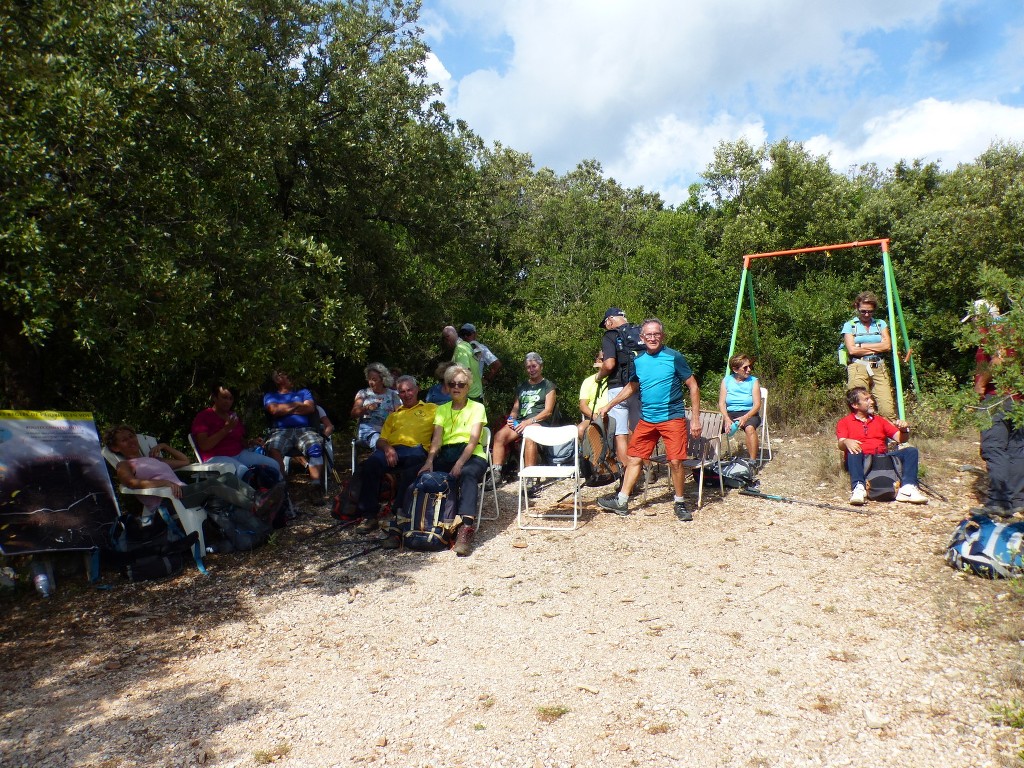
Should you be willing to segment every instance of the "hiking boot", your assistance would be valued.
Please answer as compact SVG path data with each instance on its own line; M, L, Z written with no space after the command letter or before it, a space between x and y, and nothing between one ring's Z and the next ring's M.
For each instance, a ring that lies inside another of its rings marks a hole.
M1009 518L1013 516L1014 512L1006 508L997 505L987 504L982 507L974 507L969 510L970 514L975 515L981 515L991 517Z
M391 534L379 540L379 544L382 549L388 549L390 550L399 549L401 545L401 537L397 534Z
M363 534L368 534L378 530L379 526L377 518L373 517L369 517L363 519L354 529L356 533Z
M502 475L502 468L499 466L492 466L490 469L491 477L491 481L495 489L504 484L505 481Z
M542 488L542 483L538 480L533 480L527 487L526 493L528 498L534 498L538 495Z
M454 547L454 551L457 556L466 556L470 554L472 541L475 533L475 528L464 523L459 529Z
M851 505L860 506L866 504L866 490L864 484L858 483L853 489L849 502Z
M908 484L901 487L896 497L896 502L903 502L915 504L928 504L928 498L920 492L917 486L912 484Z
M628 516L630 513L628 509L628 503L619 503L617 494L611 494L611 495L599 498L597 501L598 506L605 510L621 516Z
M679 520L683 522L689 522L693 520L692 512L689 510L685 501L674 502L674 513Z

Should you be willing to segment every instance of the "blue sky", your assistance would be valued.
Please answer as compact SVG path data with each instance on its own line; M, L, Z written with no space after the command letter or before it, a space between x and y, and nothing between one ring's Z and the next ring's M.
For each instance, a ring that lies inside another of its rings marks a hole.
M901 159L935 161L947 170L977 157L994 141L1024 141L1024 0L772 0L424 0L420 20L432 53L428 61L429 76L441 86L448 109L485 139L531 154L535 163L562 173L593 157L621 184L659 191L669 204L679 203L710 161L717 143L745 138L757 145L787 137L828 158L838 172L871 161L886 169Z

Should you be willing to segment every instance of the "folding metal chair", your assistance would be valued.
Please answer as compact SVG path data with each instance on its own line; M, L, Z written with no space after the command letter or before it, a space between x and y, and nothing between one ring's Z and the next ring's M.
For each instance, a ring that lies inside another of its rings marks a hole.
M492 470L491 447L492 436L489 427L484 426L481 436L481 441L485 447L487 469L478 487L478 503L477 526L484 520L497 520L500 515L500 510L497 493L497 488ZM484 498L489 484L493 495L495 512L493 516L483 516Z
M723 417L718 411L702 411L700 415L701 437L689 436L687 448L687 457L683 462L684 470L689 470L694 481L698 486L698 494L697 509L702 506L704 470L710 467L718 473L721 495L725 495L724 483L721 476L722 460ZM647 471L647 483L644 489L644 500L646 504L646 494L653 481L652 467L656 464L665 465L668 470L668 460L663 452L663 446L660 441ZM670 487L672 482L670 469L667 474Z
M530 425L524 430L520 448L520 460L517 519L519 528L527 530L574 530L578 527L580 479L578 431L574 424L558 427L548 427L537 425ZM573 514L562 513L530 514L526 480L543 478L571 479L573 483ZM573 441L573 461L571 465L558 466L550 465L525 466L525 440L532 440L540 446L557 446ZM571 520L571 526L529 525L524 523L524 517L542 518L548 520Z
M757 457L758 462L767 452L767 459L764 461L771 461L773 456L768 425L767 409L768 397L768 391L764 386L760 387L761 401L761 407L759 413L761 419L760 436L760 448L759 453L762 455Z

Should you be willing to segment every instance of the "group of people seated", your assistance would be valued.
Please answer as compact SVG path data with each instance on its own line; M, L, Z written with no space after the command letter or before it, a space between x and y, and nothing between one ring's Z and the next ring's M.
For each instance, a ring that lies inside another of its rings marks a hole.
M123 486L135 490L166 488L187 507L199 507L214 497L253 514L266 522L271 510L276 510L281 502L285 486L279 483L271 492L258 499L255 489L241 479L237 473L230 472L187 484L174 471L191 464L186 455L166 443L158 443L145 455L142 449L136 431L128 425L122 424L108 429L104 436L104 445L121 459L115 469L116 480ZM140 499L147 510L155 510L162 502L162 497L142 495Z
M457 511L464 521L457 534L454 552L459 555L469 554L477 525L479 488L488 466L484 430L488 421L484 405L469 396L475 372L456 362L450 361L439 367L441 403L420 401L418 383L413 376L403 375L394 382L395 390L390 390L385 367L376 362L366 368L369 387L357 394L352 414L359 419L360 439L374 451L359 465L360 485L357 513L362 520L355 529L359 533L370 533L381 527L378 519L380 487L384 475L390 471L396 474L396 508L400 508L409 486L416 475L432 471L445 471L454 478L458 496ZM555 410L556 387L543 377L543 359L531 351L525 360L527 378L518 388L513 406L493 441L493 466L500 468L512 446L519 441L527 425L549 423ZM364 417L382 411L386 411L378 430L364 429ZM529 440L526 446L526 464L537 462L536 446ZM395 548L401 543L394 533L381 540L384 547ZM392 407L388 393L393 391L399 402L398 407ZM366 403L372 397L382 405L367 408Z
M217 477L186 484L173 471L191 463L185 454L166 443L159 444L143 457L135 430L127 425L119 425L105 432L105 445L121 459L115 471L118 482L128 488L137 489L168 487L187 506L199 506L212 497L220 498L234 506L262 514L278 507L285 492L285 457L293 455L308 466L311 494L315 499L323 496L322 473L324 469L324 457L328 454L333 426L309 389L295 386L287 372L278 369L272 373L262 401L269 425L265 436L247 436L244 423L235 409L235 393L225 384L218 382L210 389L210 405L195 416L190 427L190 437L200 461L205 464L227 466L233 470ZM272 493L261 496L259 509L255 509L255 487L242 479L255 467L262 467L271 479ZM162 502L159 496L142 496L146 508L155 508Z

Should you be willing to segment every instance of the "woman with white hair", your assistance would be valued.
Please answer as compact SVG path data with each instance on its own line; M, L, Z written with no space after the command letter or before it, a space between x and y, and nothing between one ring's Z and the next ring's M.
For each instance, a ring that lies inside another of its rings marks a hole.
M375 445L388 415L402 406L397 392L393 388L393 378L389 370L382 363L370 363L363 371L369 386L357 392L351 412L351 416L358 419L357 439L372 449Z
M556 407L556 385L543 377L543 359L535 352L529 352L525 358L525 367L528 379L517 387L516 397L505 424L494 437L492 452L492 462L495 468L500 468L504 463L510 447L519 441L526 427L535 424L549 425ZM524 461L526 466L536 465L538 460L538 447L533 441L527 441L525 446Z

